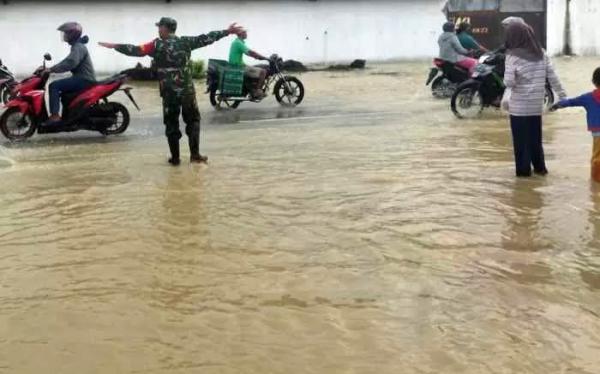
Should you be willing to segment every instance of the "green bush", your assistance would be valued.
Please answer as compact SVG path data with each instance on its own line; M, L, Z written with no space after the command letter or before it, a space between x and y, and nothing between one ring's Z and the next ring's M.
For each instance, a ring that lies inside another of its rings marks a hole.
M205 64L203 60L192 60L191 63L192 75L193 79L203 79L205 76Z

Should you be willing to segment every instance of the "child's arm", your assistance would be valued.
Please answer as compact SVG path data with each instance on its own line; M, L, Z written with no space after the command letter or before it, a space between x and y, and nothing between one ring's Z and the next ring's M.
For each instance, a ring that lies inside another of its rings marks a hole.
M585 107L584 96L586 95L583 95L578 97L570 99L565 99L561 100L552 107L553 111L558 109L570 107Z

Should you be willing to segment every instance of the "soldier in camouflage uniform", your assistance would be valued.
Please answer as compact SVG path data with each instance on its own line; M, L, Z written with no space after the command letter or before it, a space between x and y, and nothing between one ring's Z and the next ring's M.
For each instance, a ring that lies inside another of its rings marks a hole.
M206 157L199 154L200 130L200 117L192 78L191 59L191 51L211 44L231 34L237 34L241 32L241 27L233 23L227 30L210 32L206 35L177 37L175 33L178 23L173 19L164 17L155 25L159 27L159 37L148 43L138 46L125 44L98 43L102 46L113 49L126 55L135 57L150 56L154 59L154 64L157 69L163 106L163 117L171 155L169 162L173 165L180 165L179 140L182 135L179 128L179 115L182 113L189 142L191 162L202 163L207 161Z

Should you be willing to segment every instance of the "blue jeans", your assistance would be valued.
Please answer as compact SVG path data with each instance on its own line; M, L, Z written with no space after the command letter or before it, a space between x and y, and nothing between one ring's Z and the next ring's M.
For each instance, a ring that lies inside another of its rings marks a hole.
M60 100L61 94L76 92L83 90L88 87L92 85L93 83L83 79L75 77L71 77L52 82L49 86L49 97L50 115L58 115L60 110Z

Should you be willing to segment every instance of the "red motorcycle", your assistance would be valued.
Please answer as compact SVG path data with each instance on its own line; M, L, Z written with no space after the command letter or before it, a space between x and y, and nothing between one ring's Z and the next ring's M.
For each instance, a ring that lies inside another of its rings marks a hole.
M117 91L123 91L137 109L139 108L130 92L132 87L121 88L129 75L126 71L105 80L98 82L82 91L70 94L62 94L62 122L55 124L44 125L48 118L48 113L45 102L45 88L50 75L46 70L46 61L51 61L51 56L46 53L42 69L38 69L33 75L19 83L17 94L4 106L8 109L0 116L0 130L5 137L11 140L23 140L33 135L36 131L40 134L48 133L69 132L81 130L97 131L105 135L111 135L123 133L129 125L130 119L129 112L126 107L117 102L109 102L107 98Z

